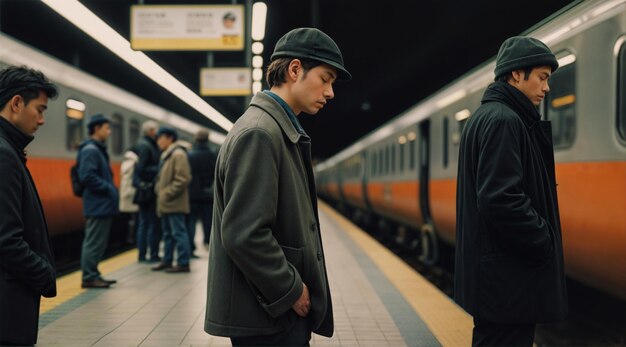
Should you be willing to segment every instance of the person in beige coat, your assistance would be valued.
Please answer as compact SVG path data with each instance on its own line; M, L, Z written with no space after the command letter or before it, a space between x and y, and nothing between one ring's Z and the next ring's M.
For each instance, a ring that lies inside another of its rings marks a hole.
M168 273L189 272L190 248L185 219L190 209L188 187L191 180L191 171L188 160L186 150L176 142L178 138L176 130L166 126L161 126L157 133L157 144L162 152L159 167L159 171L155 188L157 196L157 215L161 217L164 245L164 254L163 261L151 270L158 271L163 270ZM175 244L177 248L177 265L173 266L173 254Z

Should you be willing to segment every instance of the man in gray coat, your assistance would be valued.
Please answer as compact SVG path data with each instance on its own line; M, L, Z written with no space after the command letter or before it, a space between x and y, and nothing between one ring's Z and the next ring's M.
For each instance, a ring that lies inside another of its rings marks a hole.
M331 38L317 29L299 28L286 33L276 44L267 73L267 81L271 89L256 94L246 112L241 116L227 136L218 156L215 181L215 195L212 230L209 249L208 287L205 329L210 334L230 337L234 346L308 346L312 331L325 336L333 336L332 306L319 227L315 186L310 155L311 141L296 118L302 112L314 115L334 96L332 85L337 80L348 80L351 76L344 67L340 50Z

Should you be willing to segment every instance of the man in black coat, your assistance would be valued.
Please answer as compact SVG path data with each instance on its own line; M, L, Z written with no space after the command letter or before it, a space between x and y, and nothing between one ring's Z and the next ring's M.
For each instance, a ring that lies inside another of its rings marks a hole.
M473 346L532 346L536 323L550 322L564 319L567 313L567 297L563 261L563 252L556 189L554 159L550 121L542 121L537 108L549 90L548 78L559 67L555 56L546 45L537 39L526 37L511 37L503 43L498 53L495 71L496 81L487 88L482 99L482 104L467 122L461 137L458 172L455 286L455 301L474 317Z
M156 141L156 134L159 126L157 122L153 121L145 121L142 126L143 136L132 149L138 154L138 160L133 175L133 184L138 190L143 189L153 192L156 179L160 157L160 151L157 146ZM147 200L135 201L139 206L137 233L137 245L139 253L138 262L160 262L159 251L159 245L160 239L159 234L158 219L156 213L156 195L145 194L152 197ZM146 258L148 246L150 250L150 259Z
M207 130L201 129L196 133L196 142L191 150L188 154L189 163L191 168L192 179L189 187L190 213L187 217L187 223L190 245L191 257L196 259L194 252L196 248L194 240L195 236L196 222L199 217L202 221L203 231L203 243L208 246L212 220L214 175L216 160L216 156L213 151L209 148L208 143L209 136Z
M34 345L37 339L40 297L56 297L56 272L44 212L36 188L26 164L26 156L25 147L34 139L33 135L44 122L43 114L47 107L48 98L54 98L57 94L56 87L40 72L24 67L11 67L0 71L0 171L2 178L0 182L0 345Z

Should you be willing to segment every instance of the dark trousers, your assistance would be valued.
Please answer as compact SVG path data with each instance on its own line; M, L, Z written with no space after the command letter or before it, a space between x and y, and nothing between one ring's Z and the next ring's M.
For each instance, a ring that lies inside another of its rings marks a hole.
M286 329L278 333L270 335L252 336L231 338L232 345L235 347L240 346L310 346L309 342L311 338L311 330L307 319L299 316L291 309L286 313L288 322Z
M486 321L474 318L474 325L472 341L472 346L518 346L531 347L533 344L536 324L503 324Z
M149 246L150 252L150 258L153 262L159 260L159 245L160 239L159 234L158 221L155 204L151 204L146 206L141 206L138 215L138 219L137 234L136 238L137 242L137 246L139 253L139 260L146 260L146 253Z
M98 264L102 258L108 245L108 241L112 219L112 217L86 217L85 236L82 245L81 257L82 281L92 281L98 279L101 275L98 269Z
M212 202L210 203L190 203L190 212L187 216L187 226L189 235L191 250L192 255L196 248L194 240L195 240L196 224L197 220L200 219L202 223L203 231L203 240L204 244L208 244L211 229L212 219L212 212L213 206Z

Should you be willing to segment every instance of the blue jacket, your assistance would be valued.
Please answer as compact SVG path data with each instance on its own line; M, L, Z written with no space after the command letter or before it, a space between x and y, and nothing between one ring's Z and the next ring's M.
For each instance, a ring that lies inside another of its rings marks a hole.
M85 141L79 146L78 159L79 178L85 186L85 190L83 194L83 211L85 217L110 217L118 213L118 203L119 197L117 189L114 185L113 178L108 155L105 144L94 140L90 139Z

